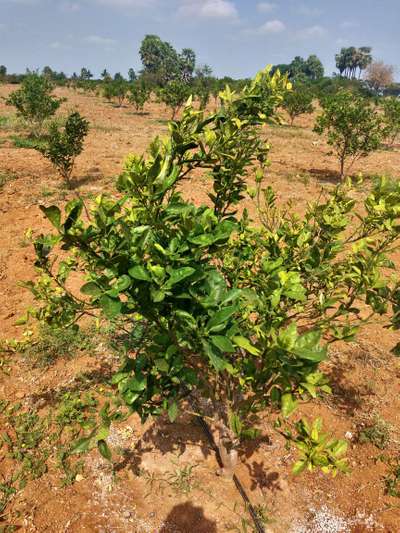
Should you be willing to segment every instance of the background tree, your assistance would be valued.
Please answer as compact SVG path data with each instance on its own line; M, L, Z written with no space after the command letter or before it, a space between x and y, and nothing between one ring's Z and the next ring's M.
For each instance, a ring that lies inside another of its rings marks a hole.
M196 64L196 57L195 53L192 49L188 48L184 48L179 55L180 73L180 77L184 82L189 83L192 79Z
M336 66L339 70L340 76L344 75L346 77L353 79L357 77L357 71L359 79L362 73L372 61L371 47L363 47L357 48L352 46L347 48L342 48L339 54L336 54L335 58L336 62Z
M125 79L116 79L105 82L103 86L103 95L108 101L115 100L118 107L122 106L127 95L128 90L129 86Z
M314 54L309 56L305 63L305 73L307 77L311 80L318 80L324 76L324 68L322 63L318 57Z
M101 72L100 76L103 81L107 81L111 79L111 76L107 70L108 69L105 69Z
M6 103L15 107L18 115L22 117L27 122L32 136L37 137L43 133L43 126L46 121L54 115L64 100L56 97L52 94L54 87L53 83L47 78L35 73L31 73L25 77L19 89L10 94Z
M50 161L60 174L64 180L67 187L71 189L71 177L76 157L83 151L83 144L89 128L89 122L85 119L77 112L73 112L67 118L64 126L60 126L54 122L50 125L46 140L44 144L40 143L36 148L44 157Z
M369 64L365 74L365 80L368 86L374 93L378 95L382 93L386 87L390 86L394 81L394 69L392 65L387 65L382 61L376 61Z
M81 70L80 75L80 80L84 81L88 81L92 79L93 77L93 75L90 70L85 67L84 66Z
M179 57L176 51L170 43L163 41L156 35L146 35L141 44L139 52L143 66L143 75L157 84L163 85L169 81L179 77L180 67Z
M135 71L133 68L130 68L128 71L128 81L130 82L134 82L137 78Z
M290 119L290 125L293 125L295 118L303 114L310 114L313 112L314 108L312 104L313 100L313 95L309 88L300 85L296 85L292 90L286 93L283 101L282 106L286 111L289 115Z
M390 97L383 99L382 104L383 109L384 129L384 136L389 145L393 145L399 136L400 134L400 99L393 97Z
M137 112L142 112L145 104L148 100L150 96L151 92L149 88L143 79L139 79L131 83L129 87L129 97L128 95L129 100L134 106Z
M4 65L0 65L0 81L5 81L7 74L7 67Z
M164 87L159 90L159 95L160 99L166 106L170 108L172 112L171 119L174 120L178 111L184 104L188 99L191 94L191 90L190 86L186 83L180 80L172 80Z
M361 157L365 157L373 151L378 149L381 144L383 132L381 116L369 100L347 91L341 91L329 96L321 100L322 113L317 118L314 130L321 135L326 132L328 143L333 149L339 159L340 165L340 177L344 178L345 170L349 171L354 162ZM350 160L350 165L346 170L345 165Z

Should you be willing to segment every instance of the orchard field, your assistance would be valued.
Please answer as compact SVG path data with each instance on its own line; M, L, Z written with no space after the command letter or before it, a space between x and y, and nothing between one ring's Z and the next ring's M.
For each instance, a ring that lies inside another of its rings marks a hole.
M200 533L249 532L255 527L232 481L217 475L218 463L202 430L189 412L179 414L173 423L164 415L142 423L135 413L119 424L112 424L107 441L113 452L113 465L94 450L76 459L63 454L67 442L90 429L95 410L104 403L112 373L118 368L118 333L87 320L80 333L44 333L40 340L30 342L24 331L35 331L36 325L15 325L32 301L31 294L18 283L35 279L35 255L30 239L52 229L38 205L57 205L62 209L66 201L80 196L89 200L108 190L111 194L127 153L142 154L156 135L166 135L170 111L153 99L141 114L130 105L115 106L101 97L58 86L54 94L67 99L60 111L78 110L91 124L84 151L78 158L73 173L73 190L64 189L53 167L34 149L16 147L21 132L13 110L0 99L0 290L1 297L0 323L1 339L26 339L20 345L6 347L0 354L0 411L1 433L13 441L0 447L0 502L4 502L1 513L0 531L65 533L96 532ZM272 428L278 412L266 408L255 423L261 434L254 439L240 442L237 474L266 530L272 532L310 533L382 531L396 533L400 528L400 501L387 487L400 490L400 365L391 350L398 340L398 332L381 328L382 317L367 325L353 342L332 344L329 359L321 365L329 380L333 393L320 395L312 401L301 401L295 416L322 417L326 431L349 442L347 455L350 472L332 477L317 470L296 475L291 472L298 453L294 446L287 447L285 438ZM317 112L297 118L294 125L268 125L262 132L271 144L271 165L266 172L266 183L276 190L279 206L290 202L292 211L303 217L308 203L322 197L338 184L338 165L323 137L312 132ZM388 149L381 148L355 164L351 175L363 174L365 181L354 192L355 197L364 195L375 175L397 176L400 165L400 144ZM178 186L186 199L197 205L209 202L210 179L197 172ZM239 206L257 218L254 199L246 195ZM0 97L7 97L15 87L1 84ZM400 265L400 253L392 255L397 269ZM254 178L248 178L248 188L255 187ZM207 105L214 110L214 99Z

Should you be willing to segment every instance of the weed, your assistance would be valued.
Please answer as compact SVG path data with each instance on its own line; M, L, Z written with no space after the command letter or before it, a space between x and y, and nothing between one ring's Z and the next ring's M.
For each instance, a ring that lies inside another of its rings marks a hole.
M74 357L78 352L93 349L95 345L94 327L86 329L81 328L77 331L72 328L61 328L46 326L42 326L39 332L39 335L37 340L26 345L24 349L24 354L29 358L40 365L46 365L50 364L61 357L68 358Z
M227 523L226 527L228 531L232 531L236 533L251 533L256 532L254 524L252 520L243 516L246 513L248 513L248 509L246 505L245 505L243 510L241 505L239 510L237 510L237 504L234 504L233 512L238 516L238 522L234 524L235 523ZM261 525L265 525L269 524L273 522L273 520L270 516L270 511L265 504L260 504L255 506L254 505L254 510Z
M193 471L196 465L188 465L181 467L176 463L176 468L174 471L167 473L166 477L166 481L175 493L181 493L186 495L190 493L193 489L197 488L198 484L193 475Z
M385 449L390 442L391 434L391 426L383 419L376 415L373 420L373 422L365 427L359 431L358 439L360 443L371 443L375 446L380 449Z
M79 393L73 392L68 392L62 395L58 410L55 416L55 420L61 431L67 426L72 426L75 430L75 433L80 431L80 429L88 429L93 428L95 424L95 420L91 415L96 412L97 400L91 392L87 392L81 396ZM78 425L78 429L74 428Z
M13 173L6 171L4 172L0 172L0 191L5 185L5 184L17 178L17 176Z
M48 439L49 431L50 419L46 417L41 418L35 411L31 410L18 414L21 404L16 404L6 410L8 432L7 430L2 437L3 443L7 445L9 456L20 464L21 467L19 472L20 486L22 489L28 479L36 479L42 476L47 470L47 460L50 454L50 446L43 446L43 442Z
M11 135L10 138L13 142L13 143L16 148L33 149L37 149L39 145L44 145L44 141L39 138L32 138L14 135Z
M399 457L395 464L391 464L391 471L389 475L384 479L385 485L385 493L391 496L400 497L400 462Z

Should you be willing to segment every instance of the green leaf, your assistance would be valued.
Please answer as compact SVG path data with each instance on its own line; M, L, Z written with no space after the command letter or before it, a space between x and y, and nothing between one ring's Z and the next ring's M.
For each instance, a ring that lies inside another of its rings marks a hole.
M47 218L53 225L55 227L60 230L61 222L61 214L60 210L57 206L53 206L47 207L40 205L39 207L43 213L44 213Z
M229 319L237 310L237 306L229 306L215 313L208 322L205 328L209 331L212 331L214 328L219 326L229 320Z
M169 364L165 359L159 358L160 359L156 359L155 362L156 368L162 372L163 372L167 373L169 370Z
M167 281L165 285L165 288L170 288L174 286L176 284L182 281L193 274L195 271L195 269L191 267L183 267L173 271L170 275L170 277Z
M303 460L298 460L293 466L292 471L294 475L297 475L304 471L307 465L307 462Z
M136 265L128 270L130 277L138 280L147 281L151 281L151 277L147 271L144 267L140 265Z
M124 291L130 287L132 282L130 277L126 275L122 275L116 282L112 289L116 290L119 294L120 293Z
M100 298L99 302L107 318L111 319L116 317L121 312L122 306L122 302L118 299L114 299L106 295L104 295Z
M260 351L250 343L250 341L244 337L240 336L236 336L232 339L234 343L238 347L242 348L249 353L256 356L260 354Z
M178 415L178 406L176 402L174 401L169 405L168 410L168 416L171 423L173 423L176 419Z
M89 282L85 284L80 288L80 292L86 295L90 295L91 296L96 297L101 295L103 291L102 290L95 282Z
M217 348L221 350L221 352L233 353L235 352L235 348L232 343L227 337L223 336L215 335L217 336L210 336L211 341Z
M124 400L127 405L131 405L139 398L140 394L132 390L125 390L125 391L122 396Z
M290 351L299 357L303 359L309 360L315 362L320 362L326 359L327 355L327 348L320 345L321 333L318 331L311 331L297 338L295 345Z
M80 439L74 444L70 450L70 454L74 454L85 453L89 451L92 439L92 435L88 436L90 437L85 437Z
M107 444L105 440L99 440L97 443L98 449L101 455L107 460L111 462L112 460L112 454L110 449Z
M288 417L296 410L297 406L297 401L295 401L291 393L286 393L282 395L281 400L281 411L283 416L287 418Z

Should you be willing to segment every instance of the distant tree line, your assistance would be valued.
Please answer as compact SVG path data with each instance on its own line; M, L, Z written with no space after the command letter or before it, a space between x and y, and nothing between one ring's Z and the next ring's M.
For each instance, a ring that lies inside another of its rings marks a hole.
M88 67L82 67L80 71L68 76L63 72L58 72L47 66L43 68L41 74L57 85L69 85L86 90L95 90L100 83L108 84L103 93L108 98L115 98L120 101L124 99L130 90L130 86L136 82L142 87L146 86L148 90L157 92L172 84L182 95L186 92L181 88L189 87L200 99L205 106L212 94L215 98L227 83L234 89L241 89L248 80L240 80L229 77L217 78L213 75L211 67L207 65L198 65L195 51L190 48L184 48L180 51L176 50L171 43L164 41L157 35L145 35L139 50L142 68L138 73L131 67L125 75L119 72L111 75L106 67L97 80ZM367 95L400 95L400 83L394 83L393 68L380 61L373 61L372 48L368 46L358 47L351 46L340 50L335 56L335 60L338 73L331 76L325 76L323 64L316 54L312 54L306 59L298 55L289 63L276 64L273 68L273 72L279 70L282 74L286 74L293 83L302 84L317 95L324 93L333 93L342 87ZM25 74L8 74L6 66L0 64L0 82L19 83L31 72L27 70ZM136 98L140 91L134 89ZM143 91L139 99L143 99Z

